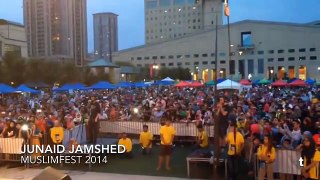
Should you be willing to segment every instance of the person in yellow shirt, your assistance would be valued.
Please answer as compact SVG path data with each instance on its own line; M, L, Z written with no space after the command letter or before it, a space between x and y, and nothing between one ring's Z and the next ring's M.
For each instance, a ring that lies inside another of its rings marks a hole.
M162 167L163 162L163 158L166 157L166 169L169 170L170 170L170 164L171 156L173 148L173 142L176 132L174 128L171 124L171 123L170 119L166 119L165 124L166 125L161 126L160 131L161 147L161 151L159 157L158 165L157 170L159 171Z
M128 138L126 133L124 132L123 132L121 137L118 142L118 145L122 145L124 146L126 151L125 152L123 156L120 157L131 158L133 157L132 152L132 142L130 138Z
M302 169L302 176L307 179L310 180L318 180L320 177L319 173L320 164L319 166L320 160L320 152L318 147L317 149L314 141L312 138L308 137L303 140L303 145L302 149L301 156L304 160L304 166Z
M147 125L143 125L143 132L140 133L140 135L139 139L140 145L142 149L142 154L150 154L151 152L152 147L153 135L149 130L148 132L148 127Z
M197 129L198 129L197 143L196 148L197 149L204 149L208 148L208 136L206 132L203 127L203 125L198 125Z
M242 150L244 146L244 139L241 133L237 131L237 128L236 117L232 115L233 116L228 117L229 121L231 121L229 125L229 131L226 138L226 142L228 145L228 161L227 167L228 165L228 171L229 179L235 180L240 172L239 173L240 165L240 159Z
M264 180L266 174L268 180L273 180L273 162L275 161L276 157L276 151L273 145L272 144L272 140L270 136L269 135L265 135L264 138L264 143L259 147L257 152L257 156L259 160L259 165L258 180Z
M54 123L54 127L50 129L50 135L52 140L54 144L62 144L63 138L64 140L64 128L63 128L58 120L57 119Z

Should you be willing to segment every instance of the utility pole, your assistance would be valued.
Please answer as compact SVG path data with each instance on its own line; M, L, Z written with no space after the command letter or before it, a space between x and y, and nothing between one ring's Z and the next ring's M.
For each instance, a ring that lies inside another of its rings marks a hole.
M218 171L217 169L219 164L220 154L220 149L219 130L219 116L214 111L214 175L216 176L218 175ZM214 87L214 91L215 105L217 104L218 100L217 84L218 68L218 16L219 10L218 12L218 7L214 7L216 8L216 12L215 14L216 18L215 23L215 67L215 72L214 70L215 75L214 80L215 84Z

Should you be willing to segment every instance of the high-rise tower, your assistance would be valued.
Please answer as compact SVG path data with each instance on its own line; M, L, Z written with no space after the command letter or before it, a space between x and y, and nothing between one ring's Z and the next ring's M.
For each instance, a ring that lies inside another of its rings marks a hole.
M145 0L145 40L147 44L181 37L199 31L213 28L215 24L215 14L219 15L218 16L218 25L222 25L222 0Z
M30 57L43 58L63 61L66 60L74 60L75 66L83 66L87 53L87 30L86 7L86 0L24 0L24 22L26 30Z

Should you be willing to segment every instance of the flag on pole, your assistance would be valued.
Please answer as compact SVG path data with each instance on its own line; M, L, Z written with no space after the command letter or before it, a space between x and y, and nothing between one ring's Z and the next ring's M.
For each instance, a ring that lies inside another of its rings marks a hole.
M229 3L224 3L224 15L226 16L230 16L230 10L228 4Z

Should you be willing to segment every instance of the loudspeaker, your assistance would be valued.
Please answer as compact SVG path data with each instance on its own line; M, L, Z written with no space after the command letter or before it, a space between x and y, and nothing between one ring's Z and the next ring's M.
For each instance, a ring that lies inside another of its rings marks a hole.
M47 167L38 175L31 180L71 180L70 176L66 174L64 174L57 170L49 166Z

